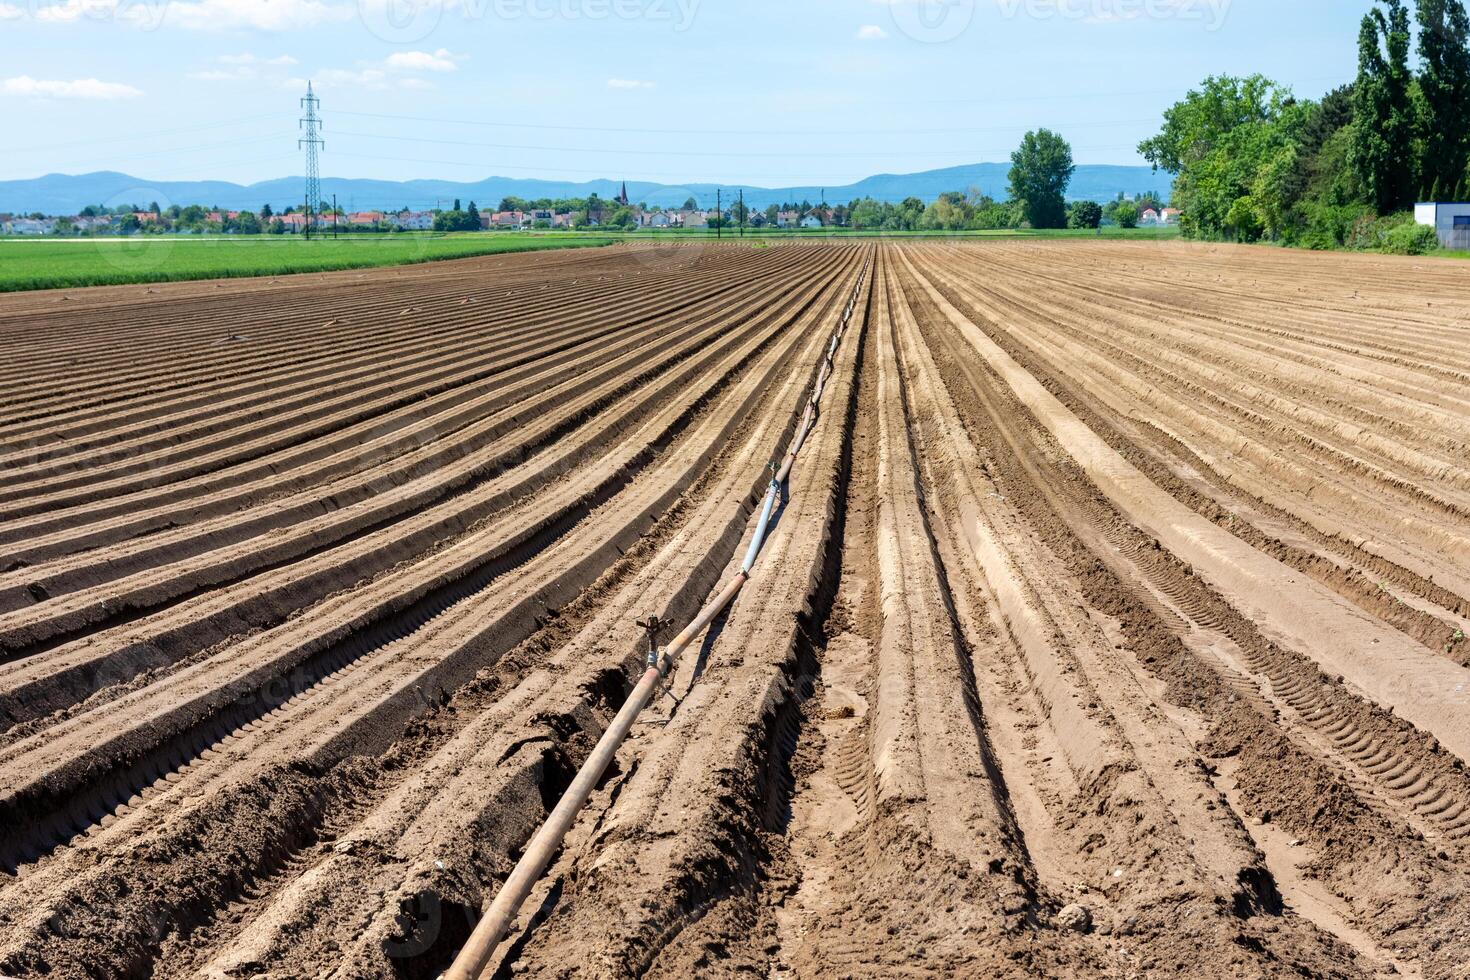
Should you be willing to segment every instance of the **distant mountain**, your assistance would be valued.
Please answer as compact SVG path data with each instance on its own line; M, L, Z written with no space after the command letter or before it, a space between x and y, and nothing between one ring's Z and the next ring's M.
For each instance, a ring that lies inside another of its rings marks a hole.
M244 185L218 181L151 181L121 173L105 171L80 175L52 174L29 180L0 181L0 212L72 214L91 204L194 204L256 210L268 203L277 211L302 202L303 180L297 176ZM910 196L930 201L943 192L976 189L997 198L1006 196L1009 163L981 163L905 175L879 174L847 186L767 188L745 185L672 185L628 180L629 197L653 206L677 207L693 196L702 207L714 207L717 189L728 203L743 189L747 206L763 210L768 204L795 201L843 203L862 196L895 203ZM621 181L609 179L581 183L499 177L471 183L432 180L390 181L361 179L323 178L323 196L351 210L450 207L455 198L493 209L504 197L541 198L583 197L593 192L607 199L621 192ZM1122 192L1133 194L1149 191L1166 197L1172 184L1168 175L1137 166L1080 165L1069 189L1068 198L1104 201Z

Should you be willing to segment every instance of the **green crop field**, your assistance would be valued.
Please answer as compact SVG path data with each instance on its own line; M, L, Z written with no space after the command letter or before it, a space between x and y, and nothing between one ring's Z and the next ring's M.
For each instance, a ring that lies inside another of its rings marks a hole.
M0 239L0 292L23 290L300 273L418 263L459 257L533 250L601 246L617 239L609 236L571 234L529 235L489 234L437 235L412 233L304 240L295 236L217 237L142 236L111 239Z
M1176 226L1124 229L1119 227L1103 227L1100 232L1094 229L1010 229L943 231L887 231L829 227L809 229L745 229L744 238L789 239L840 237L872 237L890 239L933 239L1098 238L1136 240L1175 239L1181 237L1180 227ZM721 233L707 229L664 229L635 231L623 235L630 240L647 240L721 237L726 240L742 237L738 227L726 229Z

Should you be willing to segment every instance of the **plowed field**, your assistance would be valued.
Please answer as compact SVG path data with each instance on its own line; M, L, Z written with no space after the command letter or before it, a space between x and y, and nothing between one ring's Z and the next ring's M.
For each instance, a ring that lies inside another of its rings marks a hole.
M685 623L741 564L760 501L850 297L858 297L813 429L749 583L641 719L486 975L544 977L1470 977L1470 270L1453 263L1162 242L847 243L749 247L709 243L476 259L376 272L23 294L0 300L0 974L13 977L421 978L443 971L643 669L641 616Z

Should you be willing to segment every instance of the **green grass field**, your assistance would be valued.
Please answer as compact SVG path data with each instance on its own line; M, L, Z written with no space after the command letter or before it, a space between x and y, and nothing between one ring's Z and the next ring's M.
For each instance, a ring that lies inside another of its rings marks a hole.
M602 246L617 239L611 236L563 233L543 235L473 234L458 235L402 234L305 240L294 236L224 237L141 236L127 239L0 239L0 292L41 289L299 273L408 264L479 255L535 250Z
M521 234L502 233L357 235L307 240L294 236L139 236L130 238L0 239L0 292L42 289L289 274L419 263L443 259L534 250L601 246L616 241L717 239L716 231L671 229L654 231L586 233L560 232ZM928 232L883 232L880 237L939 239L1082 238L1100 237L1093 231L1061 230L999 230L944 233ZM746 230L744 237L758 242L829 237L872 237L874 232L827 228L804 230ZM1153 240L1178 237L1178 228L1128 230L1105 227L1101 238ZM740 239L739 230L727 230L724 240Z

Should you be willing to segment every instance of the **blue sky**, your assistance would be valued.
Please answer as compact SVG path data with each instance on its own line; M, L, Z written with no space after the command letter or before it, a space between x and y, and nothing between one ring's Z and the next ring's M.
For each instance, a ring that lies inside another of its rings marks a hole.
M1357 26L1368 0L557 0L0 0L0 115L9 145L0 156L0 179L111 169L151 179L259 180L297 173L296 104L308 77L315 82L326 124L323 174L346 177L479 179L488 176L810 184L843 184L863 176L1005 159L1026 129L1046 125L1066 135L1081 163L1137 163L1136 142L1156 130L1160 112L1208 73L1261 71L1312 97L1353 77Z

